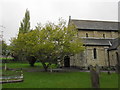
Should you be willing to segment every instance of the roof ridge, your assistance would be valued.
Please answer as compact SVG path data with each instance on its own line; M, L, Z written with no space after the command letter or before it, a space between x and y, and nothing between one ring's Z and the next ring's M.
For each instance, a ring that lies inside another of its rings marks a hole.
M72 19L70 20L79 21L83 21L96 22L101 22L114 23L119 23L119 21L105 21L101 20L103 21L97 20L84 20L76 19Z
M85 39L89 39L100 40L115 40L111 38L83 38Z

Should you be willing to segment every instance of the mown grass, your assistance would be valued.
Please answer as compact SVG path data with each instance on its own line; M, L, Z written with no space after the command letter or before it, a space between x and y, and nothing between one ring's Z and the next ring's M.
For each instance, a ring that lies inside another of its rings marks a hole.
M3 84L3 88L91 88L91 86L90 73L88 72L59 72L57 73L53 72L55 73L45 72L31 72L23 71L24 75L24 82L14 83ZM117 88L118 86L118 75L114 73L113 73L110 75L109 75L106 73L101 73L100 76L100 87L103 88ZM20 67L28 68L29 70L30 66L27 64L13 63L9 63L8 66L14 68L22 68ZM37 67L37 69L41 67L41 64L40 63L36 63L34 68L31 69L36 69Z
M33 73L29 72L24 72L24 82L22 83L15 83L5 84L4 83L3 88L5 87L6 88L75 88L86 87L90 87L90 84L89 77L88 73L86 73L78 74L78 72L74 73L73 72L65 73L52 73L46 72L48 73L44 72L37 72ZM81 77L83 78L82 82L80 78ZM84 79L83 77L84 75ZM84 84L85 83L87 84Z
M14 62L10 63L12 62L7 62L6 64L9 69L10 68L43 68L42 64L39 62L38 62L34 64L34 67L31 67L29 63L25 62L27 63L19 62ZM58 67L54 64L53 63L50 67L54 68ZM5 64L4 62L2 65L3 67Z
M0 60L12 60L14 58L10 58L9 57L5 58L0 58Z
M41 67L42 69L42 64L40 63L35 63L34 66L36 67L29 67L31 66L27 63L17 62L13 62L11 63L10 62L6 63L6 66L9 68L34 68L39 67L40 68ZM2 65L3 67L5 64L4 62Z

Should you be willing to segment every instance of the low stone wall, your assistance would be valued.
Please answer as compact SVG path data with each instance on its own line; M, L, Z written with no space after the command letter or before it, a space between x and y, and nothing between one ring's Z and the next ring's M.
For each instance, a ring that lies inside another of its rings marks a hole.
M2 76L0 78L0 84L9 83L22 82L23 82L24 78L23 79L23 74L22 69L8 69L5 71L4 72L10 71L8 72L15 72L13 74L7 75L3 73L2 72ZM16 74L16 72L17 72L17 73Z

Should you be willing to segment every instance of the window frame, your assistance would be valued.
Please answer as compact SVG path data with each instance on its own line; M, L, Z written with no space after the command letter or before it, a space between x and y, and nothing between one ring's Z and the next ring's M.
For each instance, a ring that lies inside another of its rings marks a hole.
M88 38L89 37L87 32L86 34L86 38Z
M97 59L97 49L95 47L93 50L93 58L96 59Z
M103 38L105 38L105 34L103 34Z

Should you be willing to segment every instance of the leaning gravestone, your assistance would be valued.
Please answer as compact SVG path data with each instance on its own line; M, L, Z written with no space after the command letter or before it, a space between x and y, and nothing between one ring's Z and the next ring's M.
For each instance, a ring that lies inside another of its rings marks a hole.
M99 75L96 71L96 67L95 69L92 65L90 67L91 79L92 88L99 88L100 86L99 79Z

